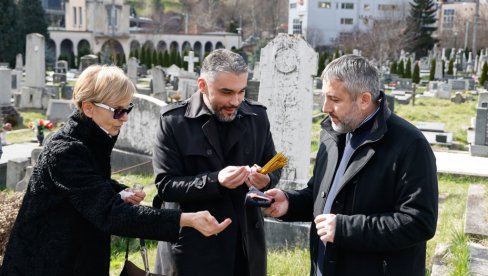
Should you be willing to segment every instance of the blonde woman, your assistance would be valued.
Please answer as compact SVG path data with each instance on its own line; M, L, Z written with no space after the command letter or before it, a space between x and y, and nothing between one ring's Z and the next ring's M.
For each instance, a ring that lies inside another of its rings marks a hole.
M230 219L225 219L220 223L206 211L194 213L182 213L178 210L159 210L137 205L146 195L141 191L122 199L120 192L127 188L111 178L110 156L120 130L123 125L129 118L129 114L133 108L131 101L136 88L118 67L94 65L88 68L81 74L74 89L73 101L77 109L68 119L64 126L47 141L35 167L9 241L0 275L109 275L110 249L110 234L159 240L173 241L177 239L181 227L192 227L207 236L219 233L231 223Z

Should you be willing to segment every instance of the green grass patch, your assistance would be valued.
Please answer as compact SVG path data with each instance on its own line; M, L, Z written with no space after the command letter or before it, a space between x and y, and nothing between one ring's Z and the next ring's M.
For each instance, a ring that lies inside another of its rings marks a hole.
M446 99L430 98L417 98L415 101L415 106L395 104L395 113L415 125L418 122L440 122L445 124L445 131L449 132L453 132L453 140L467 145L467 130L470 126L471 118L476 116L477 96L471 101L459 104L455 104Z
M469 264L469 248L468 244L469 240L467 236L465 235L463 231L455 231L452 233L451 244L449 249L449 253L447 257L448 263L451 270L450 275L470 275Z
M11 131L7 132L6 136L8 144L15 144L32 142L36 142L35 134L33 130L29 129L18 129L20 130Z

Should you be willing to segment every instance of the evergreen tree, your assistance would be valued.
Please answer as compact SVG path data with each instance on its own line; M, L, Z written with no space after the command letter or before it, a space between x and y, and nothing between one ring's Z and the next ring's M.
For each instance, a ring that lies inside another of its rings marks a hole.
M483 86L486 80L487 82L488 78L488 63L485 62L482 67L481 75L480 76L479 81L479 85Z
M158 65L163 67L164 61L163 53L162 51L158 51L158 55L157 62Z
M420 68L418 62L416 62L414 66L414 68L412 76L412 82L416 83L417 85L420 81Z
M428 51L432 49L434 45L438 40L432 37L432 34L438 29L435 27L436 19L436 4L434 0L413 0L410 4L410 11L407 17L407 28L403 38L406 46L406 50L412 53L415 53L418 58L426 56Z
M390 68L390 74L397 74L397 68L398 66L396 62L395 61L391 63Z
M165 49L163 56L163 65L164 67L168 67L171 66L171 60L169 52L166 50Z
M140 54L139 56L140 49L136 49L138 48L134 49L134 57L138 59L139 61L139 58Z
M73 69L76 68L75 60L76 60L73 50L72 52L71 50L70 54L68 63L69 63L68 67Z
M433 59L431 61L431 66L429 76L429 80L432 81L433 81L435 77L435 73L436 61L437 60Z
M327 52L323 52L323 53L319 55L319 61L317 75L318 76L320 77L322 73L325 68L325 66L326 60L328 56Z
M158 64L158 58L157 51L154 49L152 53L152 64L153 66L157 66Z
M16 55L22 52L23 48L22 43L21 44L22 39L18 30L19 28L19 19L18 10L14 0L1 0L0 3L0 62L8 62L12 68L15 64Z
M336 48L334 55L334 59L336 59L340 57L341 56L338 48Z
M145 63L144 63L148 69L151 68L153 62L152 61L152 49L150 47L146 47L145 50Z
M403 72L405 72L404 69L404 64L403 60L400 60L399 64L398 62L397 73L398 75L403 78L405 73Z
M140 57L139 62L142 66L142 64L146 64L146 52L143 46L140 51Z
M410 57L407 61L405 68L404 78L405 77L406 78L410 78L412 77L411 66L411 62Z
M25 49L26 35L33 33L38 33L44 36L45 40L49 39L48 28L48 24L47 17L43 8L40 0L18 0L19 10L19 17L22 21L20 28L20 34L22 39L17 43L21 43L23 51Z
M449 75L453 75L454 61L452 58L450 61L449 61L447 74Z
M175 49L172 49L170 53L170 65L177 65L178 59L178 55Z

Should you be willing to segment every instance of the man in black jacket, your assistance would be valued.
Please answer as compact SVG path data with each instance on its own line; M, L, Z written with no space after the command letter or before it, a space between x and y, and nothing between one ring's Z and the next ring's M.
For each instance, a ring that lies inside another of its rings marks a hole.
M253 164L263 165L276 154L265 107L255 102L244 99L247 82L247 66L241 56L228 50L220 49L211 53L203 62L198 83L199 90L186 101L167 106L162 109L153 160L159 197L165 202L165 206L177 204L183 210L208 210L219 220L229 217L233 222L227 229L218 235L206 239L199 232L182 229L178 241L169 245L160 242L156 270L163 271L165 275L266 275L266 254L262 214L260 208L244 205L244 199L250 185L262 190L274 187L279 179L280 171L266 175L254 172L259 168Z
M266 192L277 200L266 212L271 215L287 221L313 221L310 234L311 266L311 275L425 275L426 241L434 236L437 221L438 193L435 158L429 144L421 132L412 125L394 114L387 107L384 93L380 89L378 71L363 58L355 55L346 55L330 63L323 72L323 92L325 97L323 111L329 115L323 122L319 149L312 177L304 189L284 192L275 188Z

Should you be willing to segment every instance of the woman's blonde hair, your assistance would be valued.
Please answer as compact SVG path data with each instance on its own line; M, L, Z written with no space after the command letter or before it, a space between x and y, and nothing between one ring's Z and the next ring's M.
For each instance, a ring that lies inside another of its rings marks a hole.
M75 85L73 95L72 101L80 111L81 110L82 102L93 102L102 103L123 101L132 98L136 90L134 85L131 80L127 77L121 69L115 66L99 65L92 65L84 70L79 77Z

